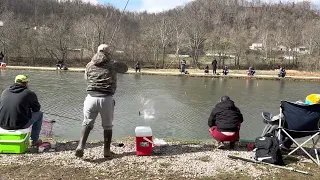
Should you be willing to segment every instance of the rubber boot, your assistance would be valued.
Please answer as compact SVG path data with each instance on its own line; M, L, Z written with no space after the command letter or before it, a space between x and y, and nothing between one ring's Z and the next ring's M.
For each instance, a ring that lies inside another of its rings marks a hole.
M81 133L81 139L80 137L79 143L76 149L75 156L80 157L80 158L83 157L85 145L86 145L86 142L90 133L91 129L89 126L82 126Z
M112 156L112 151L111 153L110 148L112 137L112 130L104 130L104 157L107 158L111 158Z

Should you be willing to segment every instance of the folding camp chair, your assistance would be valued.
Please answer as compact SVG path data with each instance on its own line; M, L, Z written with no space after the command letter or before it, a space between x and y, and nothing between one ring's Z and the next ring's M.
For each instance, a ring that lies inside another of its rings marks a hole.
M280 118L279 122L279 126L278 137L281 143L281 135L287 136L293 143L298 146L288 154L288 156L300 149L313 161L318 165L320 165L318 154L316 146L320 138L319 119L320 121L320 104L306 105L297 104L285 101L281 101L280 112L284 117L284 119ZM313 143L312 149L315 151L316 159L309 154L303 146L310 141L311 139ZM306 136L312 136L300 144L294 139L299 138L308 137Z

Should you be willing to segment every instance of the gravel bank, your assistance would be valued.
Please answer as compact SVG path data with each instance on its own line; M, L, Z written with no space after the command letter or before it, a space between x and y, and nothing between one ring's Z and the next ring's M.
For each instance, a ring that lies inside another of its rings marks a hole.
M112 160L105 160L102 153L103 147L101 142L88 144L83 159L75 158L74 153L77 143L75 142L57 143L57 147L56 152L47 152L35 154L28 153L23 155L0 155L1 160L0 165L25 165L42 162L48 165L56 165L68 168L87 168L95 172L104 172L112 174L119 179L123 178L123 171L132 170L151 173L157 175L161 175L165 174L170 175L178 174L183 177L188 178L211 177L222 172L228 172L243 173L253 177L257 177L271 172L263 171L264 167L249 163L237 160L237 161L229 159L227 155L239 154L240 157L250 158L255 154L244 149L237 148L233 151L216 149L213 143L188 144L178 143L169 143L169 146L161 149L154 149L154 156L135 156L135 143L132 141L124 142L125 147L117 147L113 146L112 149L116 154Z

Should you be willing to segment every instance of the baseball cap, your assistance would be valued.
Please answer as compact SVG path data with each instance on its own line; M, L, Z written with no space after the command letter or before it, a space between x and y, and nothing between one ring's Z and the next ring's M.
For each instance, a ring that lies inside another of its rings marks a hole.
M101 51L105 52L109 51L109 46L106 44L102 44L98 46L98 51L97 52L99 53Z
M24 83L29 81L28 77L24 75L17 75L15 78L15 83Z

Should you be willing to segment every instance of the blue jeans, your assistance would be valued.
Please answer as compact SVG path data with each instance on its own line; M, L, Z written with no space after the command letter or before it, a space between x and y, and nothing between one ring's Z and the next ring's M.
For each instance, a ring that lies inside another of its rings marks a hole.
M30 127L31 126L32 126L31 135L31 140L33 141L37 141L39 138L40 133L43 119L43 112L39 111L40 112L32 112L32 116L28 123L24 126L25 129Z

